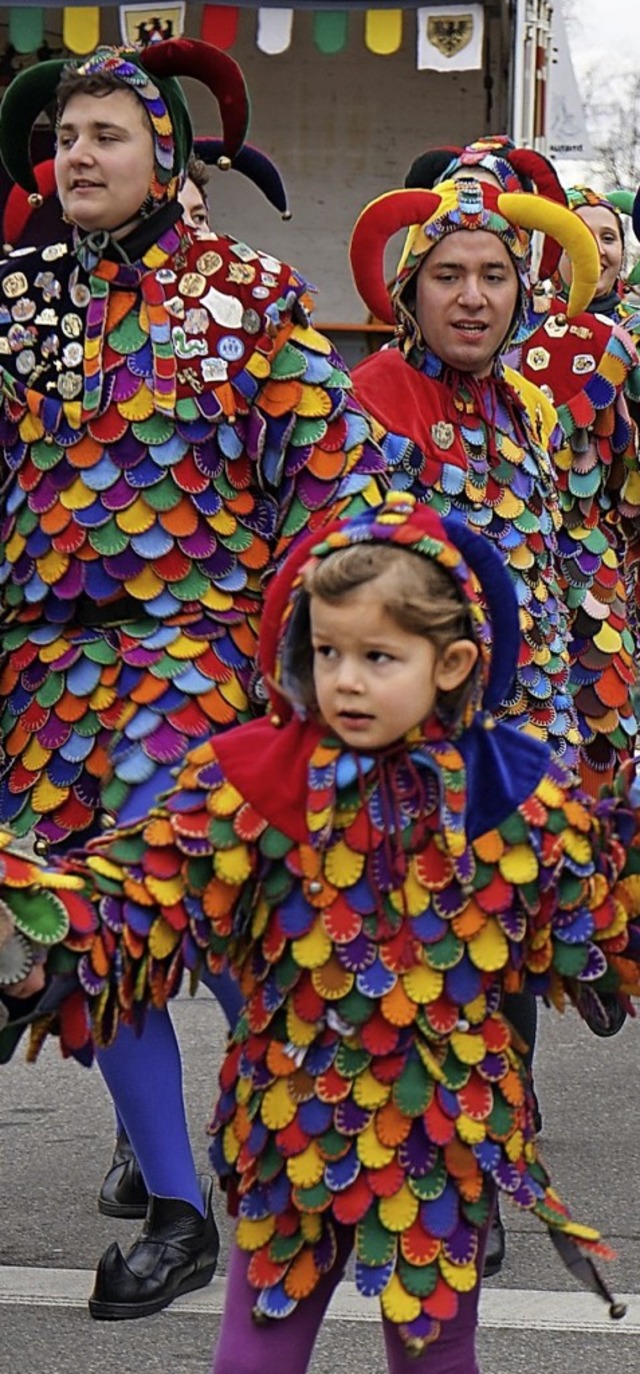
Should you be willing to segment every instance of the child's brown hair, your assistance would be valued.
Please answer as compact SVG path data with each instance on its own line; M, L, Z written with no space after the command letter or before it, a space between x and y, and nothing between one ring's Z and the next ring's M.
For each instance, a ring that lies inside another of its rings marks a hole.
M351 591L386 574L382 607L402 629L430 640L439 654L456 639L476 639L470 614L457 583L442 567L426 556L389 544L361 543L338 549L324 558L310 563L303 573L303 592L292 619L287 636L286 663L283 686L289 694L293 690L298 703L311 710L317 707L313 674L313 656L309 608L311 596L315 595L330 603L337 603ZM456 716L468 692L470 679L454 692L440 694L437 707L449 717Z

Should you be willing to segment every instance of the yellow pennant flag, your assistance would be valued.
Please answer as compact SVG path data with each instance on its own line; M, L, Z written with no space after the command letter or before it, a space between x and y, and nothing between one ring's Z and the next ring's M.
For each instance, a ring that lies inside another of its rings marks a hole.
M100 31L100 11L98 6L67 7L63 8L63 29L62 36L64 45L73 53L84 55L93 51L99 43Z

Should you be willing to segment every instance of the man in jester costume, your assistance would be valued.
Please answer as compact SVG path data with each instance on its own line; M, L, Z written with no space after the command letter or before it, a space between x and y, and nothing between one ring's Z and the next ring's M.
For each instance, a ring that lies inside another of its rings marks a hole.
M590 299L598 273L597 252L590 232L570 211L545 197L505 191L472 178L445 181L432 191L406 189L384 195L363 210L352 237L351 257L356 285L369 309L386 322L397 321L398 343L360 364L353 375L358 395L389 433L385 446L393 485L421 494L443 514L457 510L475 531L483 532L501 551L517 586L524 640L514 689L502 708L507 718L550 742L568 763L575 764L580 737L569 689L567 609L559 586L559 513L553 457L559 439L555 411L541 391L504 366L500 356L507 345L527 336L535 326L530 286L530 230L545 225L554 238L568 247L576 265L568 314L575 314ZM383 253L388 238L404 226L410 231L391 292L385 284ZM419 470L414 470L415 449L405 454L403 440L392 435L409 435L423 455Z
M560 205L567 204L596 237L599 265L593 298L579 313L566 311L572 274L571 259L552 236L545 239L533 301L535 326L507 342L505 362L542 390L556 407L563 438L555 457L562 524L560 535L561 579L570 617L571 688L580 727L580 768L583 784L595 795L612 777L615 766L631 754L638 726L632 700L637 654L628 609L623 569L628 539L634 539L640 516L640 493L636 431L629 414L640 397L640 368L633 341L620 325L618 288L624 240L619 210L585 187L564 192L552 164L533 150L518 148L505 136L488 136L462 148L433 148L415 158L406 177L406 187L435 188L443 179L478 176L509 192L533 187ZM541 285L550 278L557 289L550 298Z
M623 999L640 994L639 791L632 764L619 772L615 796L596 802L583 794L547 744L496 720L493 711L507 696L520 650L520 625L512 583L497 552L456 517L441 517L394 491L380 507L302 540L270 586L261 629L261 659L273 712L194 749L180 772L175 791L140 824L121 827L80 853L42 867L17 855L2 836L0 899L31 940L61 919L67 930L47 958L47 982L77 989L62 1003L56 1028L64 1051L83 1054L142 1018L172 995L192 941L214 969L229 959L247 999L222 1067L211 1154L238 1222L214 1374L259 1374L282 1367L304 1374L324 1312L353 1249L358 1288L381 1303L388 1367L392 1374L478 1374L474 1343L483 1249L496 1190L545 1223L562 1258L622 1316L588 1255L608 1254L596 1231L572 1220L539 1159L527 1073L501 1008L505 989L526 986L562 1011L568 999L584 1012L606 988ZM174 947L159 949L155 937L170 922ZM36 1045L52 1025L35 1027Z
M384 466L338 355L308 324L306 285L291 267L223 235L206 244L184 225L177 196L192 146L191 124L178 76L195 76L206 82L221 106L225 157L232 162L247 132L248 102L243 76L233 59L203 43L177 39L138 50L102 49L80 64L42 63L21 73L5 92L0 113L0 150L11 177L30 194L39 191L29 160L29 134L39 112L57 100L56 185L72 233L65 241L11 255L0 269L1 439L4 465L0 563L0 734L5 755L0 774L0 819L20 836L33 832L59 850L98 832L105 817L143 817L191 745L264 709L255 687L254 663L264 581L300 531L320 523L327 508L356 510L378 495L374 479ZM212 1277L219 1244L209 1197L196 1174L185 1122L177 1042L167 1015L149 1019L142 1039L127 1031L98 1059L139 1162L150 1201L144 1232L125 1259L115 1244L102 1260L90 1311L97 1318L144 1316ZM231 1022L240 1004L235 983L221 969L214 989ZM139 1197L132 1204L111 1194L103 1200L113 1215L139 1215Z

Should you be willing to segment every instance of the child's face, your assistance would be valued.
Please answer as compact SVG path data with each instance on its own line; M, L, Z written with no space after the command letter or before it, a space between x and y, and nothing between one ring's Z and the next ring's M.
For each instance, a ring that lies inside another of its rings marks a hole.
M382 606L385 574L344 595L336 605L312 594L310 604L314 681L317 700L322 719L348 746L365 751L382 748L398 740L433 713L438 691L452 690L466 680L478 653L472 641L456 640L439 653L428 639L402 628Z

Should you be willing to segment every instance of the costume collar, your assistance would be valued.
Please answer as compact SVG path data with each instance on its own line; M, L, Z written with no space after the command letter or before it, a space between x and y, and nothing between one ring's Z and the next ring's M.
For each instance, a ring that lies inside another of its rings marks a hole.
M550 746L506 724L496 724L492 717L479 712L470 725L454 740L446 739L440 725L428 739L428 730L410 736L393 749L372 755L356 755L334 738L328 737L316 723L293 719L276 728L269 719L260 719L218 736L213 747L225 777L269 824L293 841L322 848L341 800L361 775L372 794L383 785L393 795L392 778L396 776L402 818L403 810L408 824L415 809L415 772L420 776L429 811L430 778L437 781L436 823L460 875L469 869L468 845L474 838L497 827L524 802L554 765ZM375 825L382 812L375 809L383 804L376 799L371 815ZM273 777L283 779L279 789L273 788ZM306 809L300 808L301 797L307 797Z
M181 208L167 204L153 217L153 232L150 222L139 227L119 245L98 235L88 235L75 244L74 253L87 273L90 296L86 318L83 417L89 420L100 411L103 385L103 350L108 314L110 290L115 287L139 291L146 306L153 365L153 396L155 408L162 413L173 415L177 399L176 380L177 366L174 352L168 345L170 337L168 318L164 306L164 291L156 272L178 249L181 237L175 227ZM142 253L136 260L126 260L132 252ZM106 255L109 249L118 254L116 258ZM145 241L148 246L140 252ZM120 248L127 255L124 260Z
M178 247L179 238L174 234L169 237L169 232L181 217L183 209L178 202L170 202L161 206L154 214L144 219L127 235L121 240L114 240L108 231L94 231L87 234L76 228L73 235L74 253L86 271L91 273L103 261L126 267L139 263L149 270L150 264L145 263L145 257L151 249L167 250L167 257ZM155 254L153 266L158 266ZM116 279L110 273L110 280Z
M429 378L446 381L451 387L464 389L468 386L481 389L486 382L488 392L493 382L505 380L504 363L500 354L494 359L491 373L485 378L475 378L472 374L459 371L449 366L423 342L415 342L407 357L407 361L418 371Z

